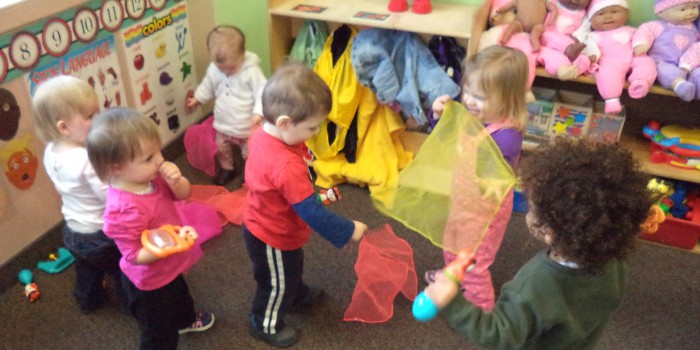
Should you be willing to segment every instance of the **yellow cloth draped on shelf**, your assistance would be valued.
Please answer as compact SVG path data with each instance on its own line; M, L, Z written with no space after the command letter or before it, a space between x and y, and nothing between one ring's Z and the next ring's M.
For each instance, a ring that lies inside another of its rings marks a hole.
M398 172L409 164L413 155L406 151L399 139L399 134L405 130L405 125L400 115L392 111L389 107L379 104L373 92L368 88L359 84L351 63L350 50L352 39L357 32L350 27L351 34L344 51L334 64L331 46L335 37L334 33L329 37L314 69L329 86L333 96L333 104L332 109L319 134L306 141L307 145L315 156L314 169L317 175L316 185L325 188L329 188L340 183L347 182L369 187L373 199L383 202L388 198L377 193L385 193L382 189L395 185L398 179ZM354 118L357 118L357 138L356 161L350 164L342 151L346 143L346 137ZM336 123L336 129L333 141L329 142L332 138L328 133L329 122Z
M490 132L459 103L451 101L446 106L440 121L421 147L412 163L401 172L397 184L378 195L388 200L374 202L377 209L427 238L435 245L456 253L460 250L478 245L497 212L506 195L516 183L514 172L503 157L498 147L490 136Z

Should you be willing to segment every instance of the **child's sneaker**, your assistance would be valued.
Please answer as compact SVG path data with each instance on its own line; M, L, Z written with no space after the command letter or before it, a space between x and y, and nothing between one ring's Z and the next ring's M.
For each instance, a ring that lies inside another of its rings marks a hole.
M298 311L306 308L313 305L317 304L323 300L325 293L321 288L310 286L307 293L302 299L296 300L291 307L289 311Z
M279 348L285 348L294 345L298 341L298 337L296 331L292 327L288 326L274 334L267 334L262 330L255 326L255 323L252 315L249 315L250 318L249 333L253 338L267 342L269 344Z
M196 318L193 324L187 328L181 329L179 330L179 334L183 334L191 332L201 332L207 330L213 326L215 319L214 314L209 312L196 312Z

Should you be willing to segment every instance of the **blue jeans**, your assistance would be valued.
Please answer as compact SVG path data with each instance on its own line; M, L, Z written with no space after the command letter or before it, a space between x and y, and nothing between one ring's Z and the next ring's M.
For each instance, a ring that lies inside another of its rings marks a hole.
M127 302L121 281L121 273L119 265L121 254L113 240L107 237L102 230L89 234L77 233L64 224L63 237L65 247L75 256L76 285L74 291L74 295L77 300L80 309L84 312L91 312L100 307L108 298L107 292L102 285L105 274L110 276L120 303L122 312L126 312Z

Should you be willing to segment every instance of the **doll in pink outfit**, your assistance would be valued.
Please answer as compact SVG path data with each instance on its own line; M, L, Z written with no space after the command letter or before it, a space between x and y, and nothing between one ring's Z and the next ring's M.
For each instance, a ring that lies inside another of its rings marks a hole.
M683 101L690 101L695 98L698 86L687 80L688 73L698 65L698 56L689 54L681 64L680 59L694 43L698 42L698 30L693 22L698 18L698 7L700 0L655 0L654 11L659 19L642 24L635 33L633 39L634 55L646 54L654 60L658 73L657 80L662 87L673 90Z
M574 79L579 75L586 73L590 67L590 61L586 55L579 55L585 46L584 41L590 29L589 21L585 20L586 14L586 9L589 4L590 0L550 0L558 11L548 13L544 32L541 39L543 47L539 55L538 60L549 74L555 75L562 80Z
M599 93L605 101L605 114L616 114L622 111L620 99L626 78L629 83L628 92L630 97L637 99L646 96L657 75L656 68L653 60L645 55L636 56L633 54L632 39L635 31L634 27L625 25L628 18L628 11L629 7L626 0L592 0L588 10L588 18L591 24L592 31L588 36L584 52L597 66L592 67Z
M508 27L515 19L515 8L513 5L513 0L486 0L482 6L490 6L489 17L488 19L489 29L482 33L479 39L478 52L491 45L499 45ZM519 50L524 53L527 58L528 64L528 78L527 82L528 100L534 100L534 96L530 91L535 78L537 59L538 54L533 49L530 38L530 34L525 32L520 32L512 35L508 41L503 46L510 47Z

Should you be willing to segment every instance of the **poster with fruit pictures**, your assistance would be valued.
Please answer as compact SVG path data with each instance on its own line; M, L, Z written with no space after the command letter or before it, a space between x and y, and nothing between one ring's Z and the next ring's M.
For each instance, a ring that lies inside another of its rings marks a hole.
M159 127L164 144L168 142L183 131L197 117L193 110L188 109L185 102L187 97L193 95L198 83L194 69L194 58L187 16L186 4L183 2L149 16L144 16L143 20L122 30L123 41L125 49L125 57L132 88L134 106L139 112L153 120Z
M90 84L97 94L101 109L126 105L126 95L113 35L103 39L95 41L74 52L69 53L28 73L28 83L32 97L36 88L40 83L55 76L62 75L71 75L82 79Z

